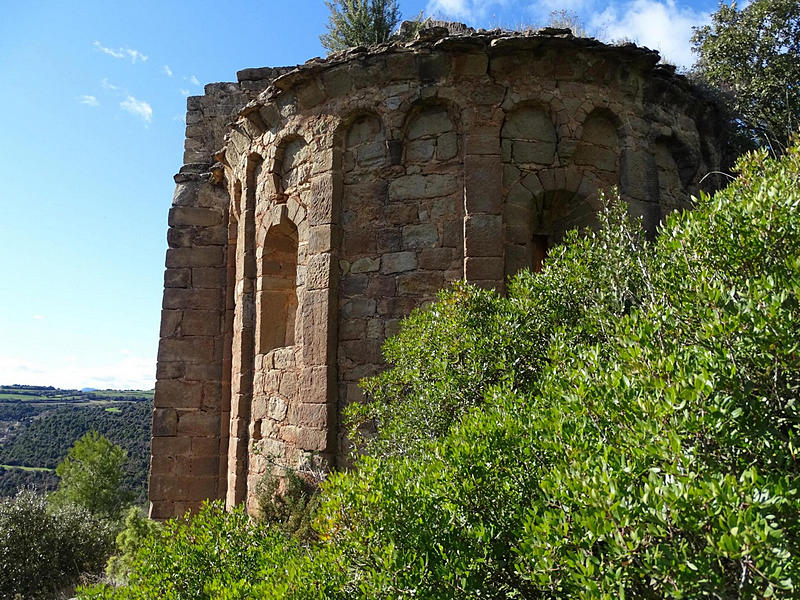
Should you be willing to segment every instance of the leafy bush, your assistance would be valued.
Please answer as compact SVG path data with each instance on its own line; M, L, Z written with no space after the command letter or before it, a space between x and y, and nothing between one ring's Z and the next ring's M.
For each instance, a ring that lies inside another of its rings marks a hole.
M75 585L82 574L99 574L113 547L113 532L110 526L79 507L67 504L54 510L42 496L24 489L13 498L0 500L0 598L13 598L17 596L28 599L54 598L62 591Z
M541 274L521 273L510 283L507 298L461 284L429 308L415 312L385 351L394 367L365 384L373 401L354 411L356 425L377 422L377 435L361 438L356 470L332 475L323 485L316 543L304 543L237 511L208 506L190 522L174 522L142 544L128 588L97 587L84 593L87 598L465 599L470 598L797 598L800 579L800 466L797 461L800 430L800 149L793 146L781 160L769 160L765 152L750 155L739 163L740 178L715 197L701 196L696 211L672 215L654 244L643 240L619 203L604 210L601 229L554 250Z
M782 161L770 160L761 152L739 162L740 178L725 191L699 200L696 211L671 216L655 244L640 242L613 208L602 230L555 253L542 275L520 274L510 285L508 299L465 287L446 294L429 310L416 313L386 350L395 367L366 385L376 401L358 415L378 418L378 433L354 474L334 474L324 489L323 531L342 551L362 597L469 598L525 597L593 598L642 597L796 597L800 572L800 469L797 462L800 417L796 401L800 384L800 150L795 146Z
M220 503L206 503L196 516L168 522L165 527L151 530L130 561L127 586L116 588L110 585L99 585L81 590L81 598L153 599L160 598L167 600L212 599L230 600L255 597L284 598L325 598L327 594L315 591L329 584L310 581L309 577L320 572L320 567L311 560L306 549L276 528L251 519L241 506L227 513Z
M139 507L130 507L125 517L123 528L116 537L116 554L110 558L106 567L106 574L111 580L124 582L133 571L136 563L136 558L140 550L150 538L159 535L162 525L158 522L147 518Z

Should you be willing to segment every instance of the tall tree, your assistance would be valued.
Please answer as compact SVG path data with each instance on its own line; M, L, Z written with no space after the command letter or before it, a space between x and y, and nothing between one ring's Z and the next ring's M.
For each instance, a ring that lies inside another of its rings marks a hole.
M320 40L323 46L330 52L334 52L357 46L377 44L387 41L400 20L401 14L396 0L334 0L325 2L331 12L327 26L328 33L321 35Z
M734 121L740 131L748 138L759 145L769 146L774 152L781 152L788 146L790 137L800 124L800 0L755 0L740 11L735 1L729 4L721 3L718 10L713 14L711 24L694 29L693 46L699 57L694 69L696 75L722 92L734 114Z
M76 441L66 457L56 468L56 473L61 479L58 488L50 498L57 504L66 503L76 504L85 508L95 515L108 518L117 518L131 498L131 494L121 487L124 466L127 460L127 452L93 430Z

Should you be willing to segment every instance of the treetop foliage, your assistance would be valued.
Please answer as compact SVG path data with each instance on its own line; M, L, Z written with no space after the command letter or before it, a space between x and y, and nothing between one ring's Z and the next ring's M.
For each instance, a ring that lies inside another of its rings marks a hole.
M131 494L120 486L127 457L127 452L96 432L92 430L74 443L67 456L56 468L56 472L60 479L58 488L50 497L55 504L74 504L84 508L93 514L108 519L116 519L131 500Z
M320 36L320 40L324 48L331 52L345 50L350 47L379 44L388 40L401 18L401 14L396 0L332 0L325 3L331 11L326 27L328 32Z
M712 24L694 28L693 47L699 58L693 70L699 78L720 89L734 113L741 133L757 146L767 145L779 153L788 146L790 137L800 124L800 2L796 0L755 0L740 10L735 1L728 4L721 2L718 10L712 14Z

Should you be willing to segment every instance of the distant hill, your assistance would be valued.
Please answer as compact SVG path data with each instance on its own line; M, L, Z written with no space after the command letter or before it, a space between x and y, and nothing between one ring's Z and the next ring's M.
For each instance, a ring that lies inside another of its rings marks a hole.
M30 486L44 490L55 489L58 479L52 470L63 459L74 442L90 430L96 430L127 450L129 459L123 484L134 493L138 502L145 503L151 432L152 391L130 390L71 390L42 386L0 386L0 497L13 495L20 486Z

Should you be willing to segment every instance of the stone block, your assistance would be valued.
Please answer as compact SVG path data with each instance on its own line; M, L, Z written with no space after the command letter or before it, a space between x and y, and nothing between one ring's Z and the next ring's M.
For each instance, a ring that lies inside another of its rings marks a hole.
M165 338L179 336L181 333L181 324L183 313L181 310L162 310L161 314L160 337Z
M311 181L311 187L310 202L308 206L308 218L309 224L313 227L318 225L333 224L335 215L334 202L334 191L337 184L335 176L330 173L316 176Z
M218 436L198 437L191 437L191 457L217 457L220 453L220 440Z
M503 281L505 276L504 269L504 262L503 258L497 257L468 257L465 261L465 274L467 281L486 280L492 280Z
M421 224L404 226L402 231L403 247L407 249L418 249L435 246L438 242L439 238L438 231L436 225L431 223L425 223Z
M365 335L365 331L366 323L364 319L344 319L340 321L338 331L338 336L340 340L355 340L362 339Z
M377 233L376 244L377 242L377 252L381 254L397 251L401 249L401 231L396 228L390 229L380 229Z
M432 296L444 286L444 279L441 271L421 271L417 272L411 272L402 274L398 276L398 294L407 296L410 295L417 296L421 295L428 296Z
M202 406L202 384L195 382L190 382L178 380L164 380L156 382L155 388L154 407L159 408L198 408Z
M186 366L183 362L169 361L161 361L157 363L156 372L156 378L160 380L177 379L183 377L186 372Z
M419 257L419 265L421 269L430 270L445 270L450 268L453 258L453 249L449 248L426 248L421 251Z
M415 200L445 196L457 192L458 184L456 176L452 174L432 174L428 175L412 174L394 179L389 185L389 200L394 201Z
M503 196L502 187L502 166L499 155L483 155L473 156L469 155L464 158L465 186L465 205L467 213L487 213L498 214L501 208Z
M182 248L171 248L167 250L166 259L166 268L194 267L224 267L224 252L222 246L206 246L204 247Z
M385 274L390 274L403 272L412 270L417 267L417 257L415 252L408 251L385 254L382 258L381 272ZM435 226L434 231L435 234Z
M368 317L374 315L376 310L376 302L374 299L366 298L353 298L348 300L342 305L341 312L342 316L346 319L364 317Z
M314 290L324 290L330 287L332 271L331 254L327 253L325 254L314 254L309 257L306 269L306 283L307 289Z
M377 258L363 257L356 260L351 264L350 272L355 274L362 273L377 272L380 267L381 261L380 257Z
M217 289L196 289L168 288L164 290L163 301L163 309L170 309L222 310L224 306L222 301L223 299L221 291Z
M502 256L502 217L498 215L488 215L476 214L466 218L464 228L466 256L470 257L479 256Z
M176 437L154 436L151 441L151 452L152 456L168 457L185 456L191 455L191 439L187 437Z
M172 408L156 408L153 410L152 425L153 436L174 436L177 432L177 412Z
M186 288L191 286L191 270L187 268L174 268L172 269L166 269L164 275L164 288Z
M303 403L296 405L296 422L303 428L307 427L323 429L328 427L329 421L329 414L330 408L327 404L317 403Z
M296 436L296 446L304 450L313 451L325 451L327 448L328 432L324 429L315 429L304 427L299 429Z
M212 336L221 334L221 314L219 311L197 310L184 310L180 328L183 335L192 336Z
M225 286L227 282L227 269L219 267L218 268L208 267L200 267L191 269L191 285L195 288L221 288Z
M212 436L219 435L220 431L220 423L218 414L210 414L203 411L188 411L190 412L179 411L178 414L177 426L178 434L182 435L199 436Z
M267 409L267 416L277 422L281 422L286 418L288 407L288 405L285 399L279 396L273 396L269 398Z
M381 298L395 295L396 291L396 282L394 277L390 276L374 276L370 277L366 292L366 296L374 298Z

